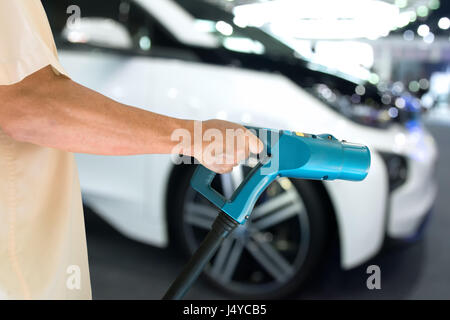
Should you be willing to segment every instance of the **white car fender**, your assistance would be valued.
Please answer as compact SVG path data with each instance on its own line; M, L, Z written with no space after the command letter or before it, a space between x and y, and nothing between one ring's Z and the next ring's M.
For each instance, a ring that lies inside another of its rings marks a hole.
M344 269L349 269L360 264L369 259L378 252L383 243L385 234L386 208L388 184L387 175L378 173L385 172L385 165L382 159L376 152L371 152L371 167L366 179L360 182L338 181L340 180L324 182L324 186L333 200L333 204L337 222L341 249L341 264ZM369 197L360 197L361 194L372 195Z

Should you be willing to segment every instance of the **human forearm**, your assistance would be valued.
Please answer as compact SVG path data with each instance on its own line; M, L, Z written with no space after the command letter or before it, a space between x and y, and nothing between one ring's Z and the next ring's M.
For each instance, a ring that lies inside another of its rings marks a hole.
M170 153L176 143L169 138L174 130L181 127L189 130L193 126L191 121L172 118L121 104L65 78L54 75L50 69L46 68L24 80L22 84L6 97L6 105L13 102L14 106L10 111L2 110L1 117L10 117L4 130L17 140L44 146L56 148L71 152L92 153L110 155L123 155L153 153Z

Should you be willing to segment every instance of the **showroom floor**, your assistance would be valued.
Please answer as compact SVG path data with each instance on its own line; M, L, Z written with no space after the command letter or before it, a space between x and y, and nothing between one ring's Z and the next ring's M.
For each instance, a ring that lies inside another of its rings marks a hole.
M440 158L437 169L439 189L434 212L428 225L423 239L414 245L386 250L364 265L349 271L340 271L335 254L331 254L321 271L322 275L311 281L297 297L303 299L450 299L450 211L450 198L445 196L450 188L450 126L442 125L430 125L430 130L435 137L440 151ZM159 249L132 241L120 235L97 217L87 213L86 224L93 299L159 299L181 268L185 261L172 250ZM230 298L213 290L203 281L199 281L185 298L196 299L219 299ZM381 290L368 290L366 286L366 267L372 264L380 265L381 271Z

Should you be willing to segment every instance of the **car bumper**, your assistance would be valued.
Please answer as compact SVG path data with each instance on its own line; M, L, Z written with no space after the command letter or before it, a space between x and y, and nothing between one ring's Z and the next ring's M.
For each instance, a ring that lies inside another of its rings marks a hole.
M424 234L428 224L431 219L432 216L434 211L434 206L427 211L419 224L419 225L415 232L409 236L400 238L395 238L387 237L384 246L390 247L392 246L409 244L414 243L421 239Z
M431 136L425 134L425 137L408 156L408 177L404 184L392 191L389 203L389 211L387 229L387 236L394 239L407 239L415 236L425 218L432 208L437 192L437 186L435 173L437 153L434 141Z

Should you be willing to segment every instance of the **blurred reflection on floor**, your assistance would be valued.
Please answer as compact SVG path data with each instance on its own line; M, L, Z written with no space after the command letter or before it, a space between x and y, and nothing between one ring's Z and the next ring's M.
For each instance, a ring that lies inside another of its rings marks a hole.
M340 271L335 248L331 250L329 258L319 271L321 273L317 278L306 285L302 292L296 296L301 299L450 299L450 198L445 196L450 188L450 126L431 125L429 129L435 137L439 148L440 158L438 165L438 175L439 191L433 215L422 240L411 246L386 250L372 260L357 268L349 271ZM172 249L158 249L129 240L119 234L93 214L86 212L86 221L90 269L93 294L94 299L159 299L185 263L184 259ZM190 299L223 299L230 298L211 288L203 281L198 281L186 297ZM366 285L366 267L372 264L380 265L381 271L381 290L367 290Z

